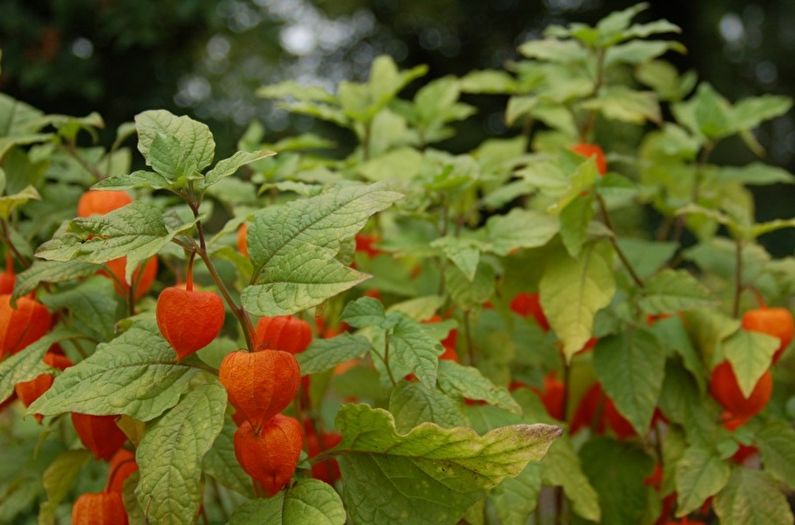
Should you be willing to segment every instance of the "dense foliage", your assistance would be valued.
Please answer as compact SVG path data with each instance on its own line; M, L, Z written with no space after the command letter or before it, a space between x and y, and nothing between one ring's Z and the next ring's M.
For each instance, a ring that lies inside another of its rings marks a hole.
M795 225L795 218L757 223L750 186L793 182L792 174L761 162L728 167L709 162L718 142L738 135L754 154L765 155L751 130L791 108L786 97L760 96L731 103L692 73L681 75L661 56L684 51L670 22L632 23L641 6L612 14L594 25L550 26L542 39L526 42L507 71L488 70L427 82L409 99L398 96L427 69L400 70L387 55L374 60L367 82L341 82L333 92L292 82L261 87L257 94L351 132L358 146L346 155L329 139L308 133L270 143L260 123L252 123L234 155L216 161L213 133L201 122L153 109L120 127L109 149L95 143L103 119L46 114L0 94L0 220L7 262L0 287L0 444L0 522L91 523L429 523L663 523L792 524L787 497L795 487L795 365L791 353L795 258L773 259L756 241L765 234ZM487 140L465 155L436 148L477 108L460 100L462 94L509 96L504 121L517 129L514 138ZM131 172L133 148L135 143L148 168Z

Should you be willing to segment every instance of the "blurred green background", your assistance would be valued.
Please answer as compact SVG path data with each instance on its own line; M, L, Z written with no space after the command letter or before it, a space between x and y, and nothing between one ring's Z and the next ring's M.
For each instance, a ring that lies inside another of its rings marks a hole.
M248 123L255 118L265 126L268 140L310 128L345 145L352 139L344 132L309 119L293 116L254 96L256 87L286 79L332 87L339 79L364 77L374 56L388 52L404 67L428 63L431 78L500 66L516 56L517 45L540 34L547 25L578 21L592 24L610 12L636 3L616 0L197 0L6 0L0 3L0 48L4 49L0 90L48 112L81 115L96 110L105 118L109 133L143 109L163 107L207 121L215 132L220 154L228 154ZM690 52L667 57L683 70L693 69L731 100L759 93L793 94L795 83L795 0L746 1L742 0L657 0L640 16L643 21L665 18L683 27L681 39ZM511 134L502 124L505 98L484 96L470 99L481 111L460 125L456 140L446 145L455 151L468 149L487 136ZM795 114L791 113L760 128L756 134L768 152L766 161L795 171ZM795 186L774 186L755 190L759 220L795 215ZM716 163L741 164L751 161L751 153L728 140L711 157ZM766 244L778 256L795 253L795 232L788 230L767 237Z

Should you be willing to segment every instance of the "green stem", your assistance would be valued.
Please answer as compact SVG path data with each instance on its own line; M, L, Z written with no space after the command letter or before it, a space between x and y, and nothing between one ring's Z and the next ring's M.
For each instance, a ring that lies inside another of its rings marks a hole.
M733 315L735 318L739 316L740 306L740 300L743 287L742 278L743 267L742 266L743 259L742 258L743 243L741 239L736 239L735 244L736 247L735 252L735 287L733 303Z
M199 213L198 204L194 202L189 202L189 206L193 212L194 216L197 220L196 225L199 241L198 254L204 263L214 282L218 288L227 304L232 312L238 320L243 331L247 347L249 351L254 351L253 335L254 329L250 319L242 306L236 304L213 263L207 252L205 237L201 220L199 220Z
M602 196L597 193L596 197L603 219L605 226L614 234L608 238L610 242L622 263L630 275L632 279L639 288L644 288L644 281L639 276L626 255L621 248L617 241L616 234L609 215L606 204Z

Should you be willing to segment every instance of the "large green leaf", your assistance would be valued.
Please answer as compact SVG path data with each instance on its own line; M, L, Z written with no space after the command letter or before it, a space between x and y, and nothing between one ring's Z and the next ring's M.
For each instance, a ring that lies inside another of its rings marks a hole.
M3 360L0 364L0 402L5 401L13 392L16 384L22 382L30 380L51 369L42 360L48 349L55 343L76 336L76 333L58 327L21 351Z
M601 523L620 524L640 523L646 508L650 488L642 482L652 471L653 461L638 444L617 441L606 437L598 437L585 443L580 452L583 469L591 484L598 494L601 511Z
M541 487L541 470L538 464L529 464L517 477L506 479L491 492L490 498L503 525L526 525L529 516L536 508Z
M136 115L135 120L138 137L138 149L147 160L147 164L163 175L174 177L183 174L190 174L195 171L200 171L210 165L214 157L215 145L212 134L207 126L186 116L178 117L165 110L149 110Z
M103 263L122 257L127 257L126 276L128 283L138 263L155 254L178 234L192 227L192 223L181 225L175 229L168 229L164 221L162 211L149 202L136 201L105 215L74 219L65 230L40 246L36 255L44 259L59 261L76 260L93 263Z
M505 215L492 217L488 221L485 228L488 239L491 243L491 250L498 255L507 255L515 249L524 248L534 248L544 246L553 238L560 228L558 219L548 214L536 211L515 208Z
M619 412L630 421L638 434L644 435L647 431L662 388L664 376L666 353L652 333L645 330L627 329L619 334L606 337L599 341L594 356L594 365L598 377L606 392L614 402Z
M762 428L756 435L756 442L761 453L765 471L769 472L773 477L785 484L790 488L795 487L795 431L789 423L776 420L766 421Z
M505 388L495 385L476 368L462 365L452 361L440 361L438 383L441 390L467 399L484 401L490 404L504 409L514 413L521 413L521 408Z
M651 314L674 314L680 311L697 308L708 308L714 305L714 301L709 297L709 290L687 271L666 269L655 275L645 283L639 303L644 310Z
M251 501L240 506L231 517L228 525L297 525L302 524L311 525L344 525L346 521L346 514L340 497L330 485L314 479L303 479L287 490L280 492L272 498L265 500L260 499Z
M495 429L482 436L467 428L445 429L431 423L423 423L406 434L397 433L393 417L388 412L363 405L344 405L337 416L336 426L344 437L339 447L341 469L345 480L344 497L353 524L375 524L399 522L440 525L456 523L471 505L483 496L483 491L494 487L506 478L518 476L529 462L541 460L551 443L561 432L558 427L547 425L516 425Z
M14 291L14 296L18 298L31 292L41 283L55 283L66 282L93 274L100 268L98 265L79 261L57 261L35 260L31 266L17 275Z
M362 228L371 215L388 207L403 196L379 184L369 185L342 185L313 198L297 200L282 206L268 208L257 215L248 232L249 249L254 267L253 283L242 291L242 301L247 310L258 315L285 315L312 307L366 279L367 275L345 266L336 259L343 241L351 237Z
M722 525L793 525L793 514L786 497L781 491L773 479L763 472L756 470L741 467L735 469L728 483L714 500L715 511Z
M580 460L569 437L565 436L557 440L551 447L541 463L542 469L542 477L544 484L552 486L560 486L568 499L572 502L572 506L575 513L584 518L593 521L599 521L601 514L598 495L588 479L583 472Z
M74 287L42 298L42 302L52 311L59 310L66 311L74 329L80 331L84 336L92 337L98 341L106 341L113 338L120 300L115 292L112 280L97 276L86 280Z
M763 374L771 367L772 358L780 343L779 339L767 334L743 330L739 330L722 342L722 349L725 358L730 362L742 393L746 398L750 397L757 383Z
M688 448L676 465L675 480L678 497L677 516L683 516L700 507L707 498L721 491L728 481L731 473L729 465L709 449L698 445L693 445Z
M590 250L574 260L563 253L548 261L539 285L541 304L551 326L563 343L563 351L568 361L592 336L594 317L597 311L609 304L615 292L615 282L613 274L607 263L595 250Z
M136 461L139 467L140 479L136 489L136 495L149 521L160 524L178 524L193 523L202 502L202 460L222 430L226 405L226 390L217 382L211 382L197 387L189 392L182 401L147 430L136 451Z
M388 315L396 319L394 326L388 333L389 356L390 369L398 378L414 372L420 381L430 386L436 383L439 362L438 357L443 351L441 343L430 335L429 331L420 323L400 313L394 312ZM380 351L380 348L373 347L373 351ZM376 366L380 367L380 361L375 361Z
M11 195L4 195L0 196L0 219L7 220L14 209L25 204L31 199L38 200L42 198L33 186L28 186L19 192Z
M234 448L234 434L237 428L230 416L224 419L223 427L215 441L205 455L202 462L202 466L205 473L213 477L221 484L246 496L253 496L252 483L251 479L242 468L236 458Z
M68 494L82 468L91 458L91 452L85 449L64 451L47 467L42 476L42 484L47 494L47 499L40 507L38 518L39 525L51 525L55 523L55 515L58 507Z
M346 361L364 356L371 349L371 342L362 336L344 333L330 339L315 339L305 351L297 356L302 374L306 375L313 374L329 370Z
M135 324L123 334L109 342L98 345L95 353L58 376L50 389L29 407L29 412L53 415L65 412L76 412L95 415L111 415L124 414L143 421L151 420L176 404L200 370L176 360L176 355L153 321L144 321Z
M389 400L389 410L395 417L396 427L399 432L407 432L421 423L430 422L446 428L467 425L467 420L458 402L449 397L435 387L417 382L401 381L392 389Z

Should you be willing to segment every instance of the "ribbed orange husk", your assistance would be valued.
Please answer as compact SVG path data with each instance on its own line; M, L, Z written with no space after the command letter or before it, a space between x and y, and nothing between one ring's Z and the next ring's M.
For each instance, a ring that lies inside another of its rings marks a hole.
M243 470L261 486L270 497L276 494L290 481L295 471L303 444L301 424L295 419L281 414L277 414L263 425L259 426L246 421L238 428L234 436L235 455Z
M120 493L114 492L106 492L104 493L83 493L76 501L72 510L72 525L128 525L128 519Z
M132 197L127 193L123 191L104 191L92 190L83 194L79 200L77 210L78 217L87 217L93 215L104 215L117 209L129 204L133 201Z
M116 416L111 415L105 416L100 416L72 413L71 418L75 429L83 445L93 453L97 459L110 460L119 449L123 446L127 439L125 435L116 424Z
M159 295L156 308L156 315L157 323L161 333L174 349L180 360L206 346L216 338L224 323L225 314L223 301L217 294L207 291L186 290L183 286L174 286L164 289Z
M237 233L236 240L237 248L241 254L247 257L249 256L247 238L247 226L245 223L240 226Z
M256 423L264 423L287 407L293 399L300 383L300 368L294 356L288 352L269 350L251 353L242 351L232 352L225 357L219 368L219 379L226 389L229 401L236 408L236 421L246 420Z
M773 357L773 364L777 363L784 351L792 341L795 334L795 321L790 311L784 308L773 308L763 307L747 311L743 316L742 321L742 325L746 330L764 333L775 337L780 340L780 344Z
M285 351L294 354L303 352L311 342L312 338L311 326L305 321L292 316L280 316L278 317L262 317L256 326L254 340L256 350L264 350L268 349Z
M136 462L134 453L126 449L122 448L113 456L109 464L108 473L107 492L115 492L122 493L125 481L131 475L138 470L138 466Z
M740 426L763 410L771 398L773 386L772 375L769 370L764 373L758 381L749 397L744 397L733 369L729 361L723 361L713 369L710 380L710 393L729 414L733 429Z
M13 271L13 267L7 267L3 273L0 273L0 294L11 294L13 291L15 283L15 275Z
M25 407L29 406L45 392L50 388L55 378L50 373L44 373L29 381L21 382L15 386L15 391L18 397ZM49 351L42 360L51 367L63 370L72 365L70 360L66 356ZM38 422L42 422L43 416L35 413L34 417ZM56 344L54 348L59 348Z
M11 307L11 295L1 295L0 300L0 360L21 350L36 341L48 332L52 324L52 317L47 308L35 300L28 297L22 297L17 300L16 308Z
M139 266L133 271L132 282L136 284L135 295L135 299L138 300L145 295L150 289L156 277L158 268L158 263L157 256L153 256L144 263L143 267ZM125 298L129 292L130 284L125 281L126 256L106 262L105 264L115 277L114 286L116 293ZM99 273L105 273L104 270Z

